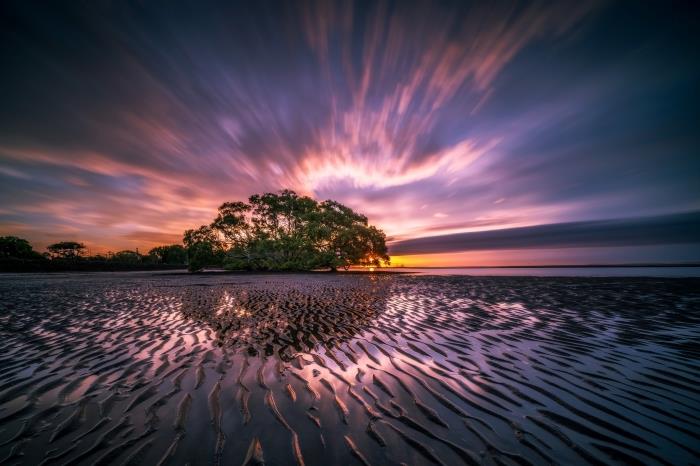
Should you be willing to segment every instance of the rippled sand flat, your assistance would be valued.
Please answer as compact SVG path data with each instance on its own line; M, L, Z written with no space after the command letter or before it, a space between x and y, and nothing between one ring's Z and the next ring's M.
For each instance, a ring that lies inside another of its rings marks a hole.
M39 276L6 275L0 278L0 463L5 464L401 464L700 464L700 279L615 279L382 275L248 275L192 276L127 273Z

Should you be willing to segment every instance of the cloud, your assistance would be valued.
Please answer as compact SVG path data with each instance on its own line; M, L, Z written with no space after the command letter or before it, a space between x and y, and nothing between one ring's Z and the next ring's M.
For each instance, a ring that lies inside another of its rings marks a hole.
M649 217L573 222L494 230L425 237L398 241L390 245L389 250L391 255L411 255L483 250L549 248L571 248L650 245L700 243L700 211L686 213Z
M147 231L136 231L132 231L123 235L124 238L130 240L153 245L174 244L182 244L182 233L171 233Z
M303 154L296 176L305 188L312 191L343 179L349 179L357 187L381 188L407 184L435 176L443 178L463 172L475 161L497 146L500 138L471 138L456 134L440 134L447 119L465 118L467 112L456 110L461 107L472 109L483 104L484 96L503 67L528 43L540 37L556 37L568 30L594 9L595 2L580 2L572 9L553 4L544 6L531 4L519 10L505 5L477 5L466 13L425 3L405 4L399 9L389 9L385 3L378 2L366 12L354 10L350 3L338 8L326 2L317 2L305 11L304 20L306 38L326 71L333 94L329 119L310 151Z

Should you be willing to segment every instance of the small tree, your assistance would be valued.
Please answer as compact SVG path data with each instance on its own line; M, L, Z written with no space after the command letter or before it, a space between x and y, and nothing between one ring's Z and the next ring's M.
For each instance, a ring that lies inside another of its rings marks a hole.
M136 264L140 262L141 258L140 254L134 251L128 250L123 250L113 254L111 260L114 262L125 264Z
M208 266L212 266L221 265L222 261L222 255L215 250L211 242L196 242L187 249L188 259L188 267L189 271L194 272L200 271Z
M183 265L187 263L187 252L183 246L175 244L176 245L159 246L150 250L148 256L150 262L158 264Z
M74 260L80 258L85 252L86 248L84 244L73 241L64 241L49 245L47 249L53 258L62 259L69 259Z
M187 253L188 265L188 269L192 272L200 271L207 266L218 266L222 265L225 252L224 244L219 238L216 231L208 226L203 226L195 230L186 230L183 239Z
M0 239L0 258L29 259L42 259L43 257L38 252L34 251L30 243L25 239L13 236L2 236Z

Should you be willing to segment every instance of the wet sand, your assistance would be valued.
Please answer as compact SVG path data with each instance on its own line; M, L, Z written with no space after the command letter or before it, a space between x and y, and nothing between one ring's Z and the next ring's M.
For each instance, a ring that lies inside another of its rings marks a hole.
M700 279L495 277L325 274L187 276L142 273L0 276L0 464L405 464L699 464L700 456Z

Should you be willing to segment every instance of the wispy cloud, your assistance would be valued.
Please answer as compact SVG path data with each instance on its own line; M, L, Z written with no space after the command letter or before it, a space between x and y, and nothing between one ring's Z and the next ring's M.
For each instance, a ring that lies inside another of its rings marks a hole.
M692 212L678 214L650 217L572 222L493 230L424 237L394 242L390 246L390 254L401 255L429 254L453 252L508 249L555 248L577 248L656 245L661 244L683 244L700 243L700 212Z

